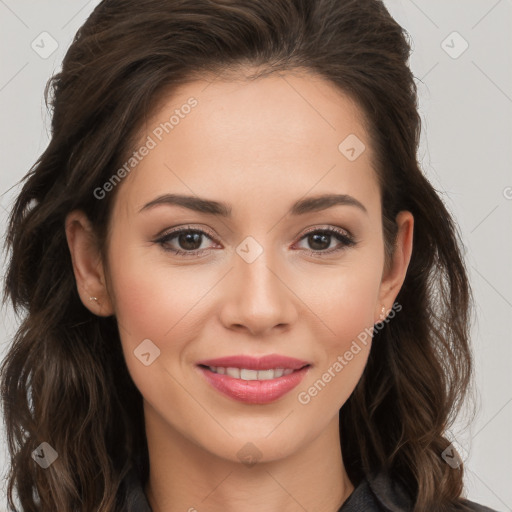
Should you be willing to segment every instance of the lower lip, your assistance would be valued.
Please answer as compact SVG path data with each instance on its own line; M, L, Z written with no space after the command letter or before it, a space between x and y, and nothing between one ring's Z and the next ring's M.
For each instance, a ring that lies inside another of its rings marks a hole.
M295 371L288 375L268 380L256 380L248 381L212 372L207 368L199 366L199 370L201 371L208 382L216 389L225 395L238 401L251 404L265 404L273 402L283 396L297 386L303 380L310 366Z

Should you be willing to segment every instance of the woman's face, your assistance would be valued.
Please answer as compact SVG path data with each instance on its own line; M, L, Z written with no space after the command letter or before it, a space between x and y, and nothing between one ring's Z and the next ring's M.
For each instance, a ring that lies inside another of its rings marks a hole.
M412 238L412 219L406 211L399 216L400 240L395 267L385 276L380 194L372 163L372 150L357 107L325 80L309 75L288 74L251 81L190 82L165 100L141 131L136 167L127 162L127 176L119 183L110 226L107 273L112 311L118 320L123 350L130 374L144 398L147 429L163 437L186 440L212 454L238 462L244 457L272 460L292 454L326 432L337 432L338 412L359 381L372 343L367 333L378 320L383 305L389 313L405 275ZM269 355L291 358L296 362L258 358ZM221 362L211 360L238 356L242 359Z

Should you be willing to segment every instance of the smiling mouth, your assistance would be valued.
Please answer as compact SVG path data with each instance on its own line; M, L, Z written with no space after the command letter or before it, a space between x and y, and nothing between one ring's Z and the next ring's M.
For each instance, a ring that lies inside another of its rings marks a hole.
M289 368L276 368L261 370L257 370L232 367L220 367L201 365L199 366L212 372L213 373L221 375L225 375L232 378L245 381L261 381L277 379L291 374L294 372L299 371L306 367L311 366L308 364L296 370Z
M286 362L296 368L272 368L254 369L240 368L233 366L212 366L208 364L198 364L197 368L211 387L229 398L249 405L268 404L275 401L284 396L297 386L307 375L311 367L309 363L303 364L296 362Z

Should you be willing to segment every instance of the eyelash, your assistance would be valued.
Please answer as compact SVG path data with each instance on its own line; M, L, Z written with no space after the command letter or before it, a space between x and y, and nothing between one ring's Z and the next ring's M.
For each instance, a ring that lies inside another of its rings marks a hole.
M355 246L357 243L352 236L347 231L332 227L328 228L313 228L305 232L299 240L300 241L312 234L326 234L329 236L333 236L338 239L341 243L339 247L321 251L317 250L310 250L304 249L310 256L317 257L324 257L324 255L338 252L346 249L346 248ZM199 257L204 253L212 249L201 249L190 251L186 251L179 249L170 249L165 247L171 240L184 233L191 233L203 235L213 240L213 235L203 230L190 227L173 230L154 240L154 242L160 245L164 251L173 253L178 256L193 257Z

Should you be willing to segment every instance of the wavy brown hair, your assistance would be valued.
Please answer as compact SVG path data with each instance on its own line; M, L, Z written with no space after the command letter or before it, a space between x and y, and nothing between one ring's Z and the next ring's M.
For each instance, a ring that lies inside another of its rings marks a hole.
M465 396L471 376L471 355L468 342L471 296L458 230L440 197L421 172L417 159L420 130L416 85L408 64L410 49L407 33L396 23L380 0L105 0L99 4L76 35L64 59L62 69L48 81L45 97L52 110L51 140L47 148L28 173L11 212L6 244L10 256L4 292L22 320L1 369L1 389L11 463L8 482L8 505L15 511L14 492L23 511L123 511L123 479L133 465L145 483L149 468L141 395L130 378L122 353L116 318L94 316L79 300L63 223L68 212L79 208L87 214L104 249L115 190L99 201L92 192L106 182L132 152L140 126L161 98L189 80L221 73L248 80L278 72L305 70L331 82L360 106L374 153L381 194L387 263L393 254L397 212L408 209L415 216L414 247L406 278L397 298L403 309L394 320L376 333L366 369L355 390L340 411L340 432L344 464L354 485L371 472L386 471L407 488L415 503L414 512L464 510L462 467L453 470L440 456L449 443L445 435ZM30 455L45 440L60 454L57 460L43 472Z

